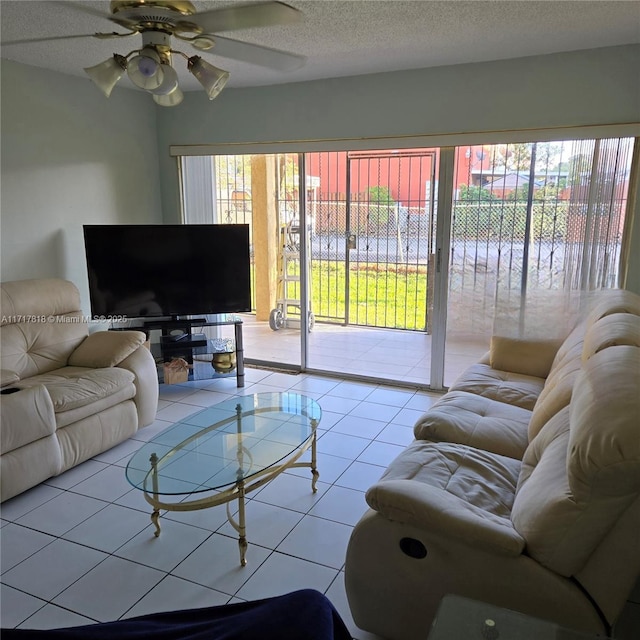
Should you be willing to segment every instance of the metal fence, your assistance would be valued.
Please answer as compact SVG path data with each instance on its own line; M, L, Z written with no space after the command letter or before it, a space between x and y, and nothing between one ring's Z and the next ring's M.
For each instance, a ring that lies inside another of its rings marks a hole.
M492 319L492 297L501 289L519 291L525 286L546 289L583 285L587 267L591 286L616 286L632 145L631 141L583 141L570 153L563 147L555 159L550 150L543 159L535 144L458 149L457 162L468 161L467 185L458 171L455 178L449 261L449 326L476 331ZM437 207L434 197L436 150L416 150L405 154L326 152L305 155L306 176L300 181L297 154L276 156L277 204L281 226L299 220L299 185L304 182L310 245L310 302L317 321L387 328L429 331L433 285L433 260ZM218 204L221 222L251 222L250 163L245 157L229 156L219 163ZM519 166L512 170L499 166L498 156ZM485 167L473 170L474 162ZM534 187L528 189L527 174ZM529 167L519 167L526 160Z

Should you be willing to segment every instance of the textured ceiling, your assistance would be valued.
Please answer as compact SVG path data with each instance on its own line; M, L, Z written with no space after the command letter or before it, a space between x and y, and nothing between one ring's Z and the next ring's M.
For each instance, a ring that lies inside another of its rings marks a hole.
M611 1L552 0L544 1L421 0L407 1L370 0L288 0L288 4L303 11L303 22L295 25L257 28L221 33L226 37L307 56L306 64L295 71L279 72L210 54L202 54L204 59L231 72L230 87L246 87L471 62L485 61L640 42L640 0ZM116 52L125 54L139 46L140 36L106 41L88 37L24 44L10 44L15 40L89 34L99 31L112 31L118 28L99 14L109 14L109 1L69 2L18 0L0 0L0 55L4 58L69 74L83 76L82 67L95 65ZM183 90L199 90L200 86L176 57L175 64ZM193 0L198 12L241 2ZM186 43L175 43L176 47L191 55L195 52Z

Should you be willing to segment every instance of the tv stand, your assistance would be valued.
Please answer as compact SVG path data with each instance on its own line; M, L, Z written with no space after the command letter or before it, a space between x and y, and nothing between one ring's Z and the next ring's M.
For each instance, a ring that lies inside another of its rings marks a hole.
M167 343L168 342L175 342L181 340L183 340L191 334L183 333L176 335L171 334L164 336L163 334L162 338L166 338Z
M191 333L192 327L197 326L207 326L207 318L193 318L181 319L174 317L169 320L145 320L143 323L144 330L161 330L161 335L166 336L172 335L174 331L181 331L184 333Z
M159 378L164 382L164 364L176 358L182 358L191 366L189 370L189 380L198 380L236 375L237 387L244 387L244 356L242 326L242 320L239 316L227 314L219 314L216 321L210 321L205 318L174 319L168 320L146 320L141 328L149 338L151 351L159 365ZM235 370L228 372L220 372L214 367L215 355L235 352L236 364ZM201 332L204 327L223 327L234 326L234 339L213 339ZM150 337L152 331L160 331L159 339Z
M160 343L170 349L174 345L181 348L187 345L194 347L206 346L207 336L202 333L180 333L175 335L174 334L164 335L160 335Z

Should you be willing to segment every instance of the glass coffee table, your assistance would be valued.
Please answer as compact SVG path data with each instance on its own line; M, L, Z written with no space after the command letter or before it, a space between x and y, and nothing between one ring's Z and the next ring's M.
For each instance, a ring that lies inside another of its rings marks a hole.
M236 397L190 415L163 431L143 446L130 460L126 469L126 477L133 486L144 492L144 498L154 508L151 517L156 529L153 535L160 536L159 511L190 511L226 504L228 520L239 534L240 564L245 567L247 546L245 516L245 495L270 481L286 469L297 467L309 467L312 475L311 487L314 494L319 474L316 467L316 429L321 417L321 409L315 400L295 393L281 392L256 394ZM238 503L237 521L231 514L229 504L237 498ZM299 462L299 458L311 447L311 462Z

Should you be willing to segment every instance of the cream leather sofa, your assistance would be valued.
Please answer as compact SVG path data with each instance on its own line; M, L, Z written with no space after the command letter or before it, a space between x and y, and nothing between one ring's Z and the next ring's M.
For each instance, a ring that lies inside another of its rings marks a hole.
M58 279L38 279L2 283L0 293L2 394L0 398L0 463L1 501L6 500L118 444L155 419L158 400L158 385L155 361L144 344L145 333L134 331L88 333L88 324L81 311L78 289L70 282Z
M345 569L346 591L353 616L357 626L391 640L425 639L442 596L451 593L505 607L585 632L603 634L610 630L640 574L640 297L622 290L599 292L592 307L562 344L547 342L532 343L494 338L488 356L468 369L439 401L416 422L415 439L392 463L365 496L370 507L354 529L348 547Z

